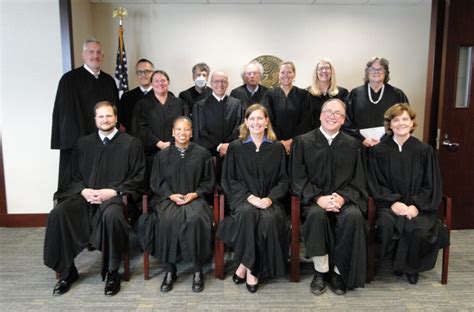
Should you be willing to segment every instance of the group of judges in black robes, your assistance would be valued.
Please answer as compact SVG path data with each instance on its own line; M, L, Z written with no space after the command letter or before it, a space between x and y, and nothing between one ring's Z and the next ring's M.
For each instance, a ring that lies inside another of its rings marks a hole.
M53 291L57 294L65 293L78 278L73 259L88 243L104 253L103 275L107 277L105 294L112 295L120 291L120 279L117 272L123 246L117 243L129 230L120 212L120 195L128 194L136 196L148 184L154 196L152 213L140 218L142 246L166 264L167 270L161 288L163 292L171 290L177 277L176 263L181 259L192 262L194 267L192 290L198 293L204 289L202 266L209 255L212 223L209 206L205 199L217 182L227 196L229 214L218 227L217 235L234 249L234 256L239 265L233 276L235 284L245 283L250 292L257 292L259 279L283 275L288 249L288 222L283 205L288 189L301 198L302 206L302 234L306 244L306 256L313 258L315 273L310 288L314 294L322 294L328 287L337 294L344 294L346 290L364 286L366 259L365 249L367 181L377 206L377 226L382 243L382 255L392 258L396 274L406 273L410 283L417 283L419 272L433 268L441 242L435 215L441 192L439 171L433 150L410 135L414 127L414 113L406 103L394 111L384 112L394 104L408 101L402 91L389 85L388 61L382 58L372 58L365 67L365 84L349 92L336 84L334 65L327 58L316 63L312 85L306 90L292 86L296 71L293 62L285 62L279 67L280 86L268 90L258 82L264 71L258 62L250 62L243 70L244 85L231 92L240 99L227 96L228 77L224 72L213 72L209 89L204 82L209 74L209 67L201 62L193 68L194 89L183 91L178 99L168 90L169 76L162 70L154 71L152 62L143 59L137 63L137 75L150 78L150 86L141 88L143 96L133 107L133 117L128 122L132 134L141 139L143 147L132 137L112 129L104 129L97 118L105 118L107 127L116 122L114 86L104 83L111 77L100 71L103 54L100 43L92 39L83 43L84 66L65 74L59 84L53 115L52 147L61 149L60 180L55 197L59 203L50 214L45 241L45 264L61 274ZM364 137L359 130L382 126L389 132L381 140ZM92 109L91 103L106 99L108 104ZM90 112L95 113L97 131L87 126L93 118ZM217 179L212 156L217 160ZM70 171L69 182L61 180ZM86 88L83 81L90 81L91 86ZM93 133L78 141L78 136ZM105 196L96 190L107 189ZM72 153L74 137L77 142Z

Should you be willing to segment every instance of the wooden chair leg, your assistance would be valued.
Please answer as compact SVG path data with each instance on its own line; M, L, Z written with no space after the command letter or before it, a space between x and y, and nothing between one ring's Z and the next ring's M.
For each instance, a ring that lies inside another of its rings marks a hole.
M144 278L145 280L149 280L150 279L149 264L149 253L146 251L145 250L143 255L144 259Z
M448 275L449 257L449 246L446 246L443 250L442 272L441 283L442 284L444 285L447 284L448 279Z
M148 251L144 250L143 256L144 270L144 278L145 280L149 280L150 279L149 266L149 255ZM148 203L148 198L146 194L142 196L142 212L143 214L147 214L149 212Z
M124 281L129 281L130 279L130 269L129 248L129 236L127 235L124 244L125 242L125 249L123 253L124 272L123 277ZM123 208L123 212L124 216L128 223L129 225L131 220L129 219L128 212L128 197L129 196L125 195L122 198L123 204L124 202Z
M292 195L291 198L291 241L290 246L291 250L290 263L290 282L300 282L300 220L300 202L297 196Z
M369 230L368 228L367 251L367 275L366 280L369 284L374 279L375 271L375 206L373 198L369 196L368 203L368 222Z
M214 253L215 273L215 278L223 280L224 278L224 243L215 236L215 249ZM214 212L215 228L217 228L217 224L224 219L224 211L225 199L223 194L215 194L214 201Z
M443 196L443 200L442 204L444 204L444 210L445 214L443 220L446 227L448 236L448 240L450 241L450 234L452 222L452 201L451 197ZM449 257L449 243L447 246L443 248L442 272L441 283L443 285L447 284L448 279Z

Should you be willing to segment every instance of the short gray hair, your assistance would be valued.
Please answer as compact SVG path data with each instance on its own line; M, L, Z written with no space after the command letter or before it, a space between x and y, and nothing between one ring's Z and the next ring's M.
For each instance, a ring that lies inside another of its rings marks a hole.
M96 43L102 46L102 44L97 39L93 37L90 37L86 39L83 44L83 52L87 50L87 45L90 43Z

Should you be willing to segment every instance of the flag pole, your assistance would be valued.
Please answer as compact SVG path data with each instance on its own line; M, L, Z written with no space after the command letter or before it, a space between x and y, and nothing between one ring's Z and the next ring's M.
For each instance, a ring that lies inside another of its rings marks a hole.
M118 18L119 22L118 33L118 46L116 62L115 76L119 93L120 98L124 92L128 91L128 83L127 62L124 41L123 35L124 31L123 26L123 20L128 14L126 9L122 7L117 7L119 8L114 8L112 16L114 18Z

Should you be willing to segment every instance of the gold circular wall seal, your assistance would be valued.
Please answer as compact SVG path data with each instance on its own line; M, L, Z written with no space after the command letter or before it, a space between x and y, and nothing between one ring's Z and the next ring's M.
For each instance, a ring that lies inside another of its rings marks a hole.
M279 66L283 61L279 58L275 56L269 55L262 55L254 59L254 61L257 61L262 64L264 71L263 76L261 80L261 84L269 88L276 86L280 83L278 78L279 74Z

